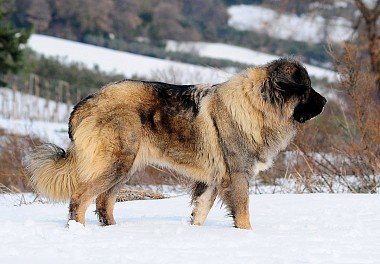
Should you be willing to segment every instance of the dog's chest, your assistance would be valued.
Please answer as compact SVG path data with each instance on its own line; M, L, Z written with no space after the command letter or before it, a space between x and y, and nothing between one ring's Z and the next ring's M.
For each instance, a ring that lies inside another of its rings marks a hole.
M256 176L260 171L264 171L268 169L272 166L273 162L273 159L269 159L264 162L258 161L257 161L253 167L253 175Z
M253 168L253 174L256 175L261 171L264 171L268 169L272 166L273 162L273 161L279 153L281 151L285 149L289 144L291 140L294 136L295 135L295 131L294 129L290 129L284 133L279 132L281 131L278 132L276 137L274 137L270 140L268 140L268 145L262 147L263 151L257 154L260 158L254 163Z

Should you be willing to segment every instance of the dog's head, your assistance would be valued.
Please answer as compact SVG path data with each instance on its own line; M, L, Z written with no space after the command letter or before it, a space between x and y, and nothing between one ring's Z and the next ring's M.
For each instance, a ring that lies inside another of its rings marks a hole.
M300 123L303 123L318 115L322 112L327 100L312 88L310 78L305 68L297 61L290 59L279 59L266 65L268 75L267 79L262 87L261 92L264 100L281 108L287 107L291 107L292 113L291 118Z

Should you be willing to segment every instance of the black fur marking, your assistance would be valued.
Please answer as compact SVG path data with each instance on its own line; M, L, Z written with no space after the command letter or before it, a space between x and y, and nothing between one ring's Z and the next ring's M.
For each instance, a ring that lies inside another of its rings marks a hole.
M54 153L53 159L56 160L56 161L66 157L68 153L66 153L66 151L60 147L54 144L50 143L46 143L42 146L45 146L51 149L52 149L52 153Z
M172 124L172 121L170 117L171 114L170 109L165 109L165 107L162 107L167 111L161 111L161 116L160 125L164 130L166 132L169 134L172 134L174 130L175 131L176 131L176 129L175 124ZM177 134L178 136L179 134L179 133ZM175 111L174 113L176 113ZM173 133L175 134L177 133Z
M77 220L77 211L79 207L79 204L76 202L71 201L69 205L69 220Z
M191 203L194 203L196 199L204 193L208 187L208 185L202 182L195 182L195 183L192 188L192 196Z
M98 208L95 210L95 214L98 216L98 220L100 224L106 226L112 224L107 220L109 220L107 214L106 210L102 207L103 208Z
M69 127L68 132L70 140L73 141L73 130L71 122L76 110L77 110L82 106L89 100L95 97L96 95L96 93L92 94L91 94L84 98L75 105L72 112L71 113L69 120Z
M141 82L153 87L158 97L167 107L172 108L177 110L175 111L187 110L191 110L195 117L199 111L199 103L203 97L208 95L211 92L208 90L198 91L195 85L179 85L160 82L154 82L141 80L125 79L126 80L119 81L114 84L125 82Z
M149 82L154 88L156 92L158 97L161 101L165 103L165 105L171 108L178 110L191 110L195 117L197 116L199 111L199 100L202 98L197 98L199 95L197 90L194 85L177 85L158 82Z
M154 114L156 114L152 111L149 111L149 112L142 110L144 109L140 109L138 110L140 118L142 125L148 125L152 130L156 130L157 127L155 122L154 119Z

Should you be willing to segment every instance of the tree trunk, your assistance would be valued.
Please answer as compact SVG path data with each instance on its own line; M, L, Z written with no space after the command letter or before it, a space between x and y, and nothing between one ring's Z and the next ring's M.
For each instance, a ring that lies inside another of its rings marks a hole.
M362 0L355 0L355 3L361 13L362 16L365 23L368 42L368 51L370 56L371 70L374 73L376 82L376 93L377 101L380 102L380 37L377 31L377 23L376 23L380 13L380 0L377 0L375 7L372 9L367 8Z

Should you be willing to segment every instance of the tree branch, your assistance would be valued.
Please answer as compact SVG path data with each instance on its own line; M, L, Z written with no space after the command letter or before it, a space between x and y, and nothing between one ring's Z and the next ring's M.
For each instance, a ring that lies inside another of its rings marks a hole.
M379 18L380 12L380 0L378 0L376 3L376 4L373 10L374 12L375 20L377 20L378 16Z
M363 18L367 21L370 21L371 17L371 15L370 11L362 1L363 0L355 0L355 4L359 10L362 14Z

